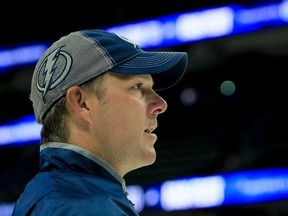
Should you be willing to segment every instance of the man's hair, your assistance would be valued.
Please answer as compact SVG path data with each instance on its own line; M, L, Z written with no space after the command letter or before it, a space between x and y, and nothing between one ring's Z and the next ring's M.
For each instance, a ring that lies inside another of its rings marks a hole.
M46 115L43 121L43 125L41 131L41 139L40 144L43 144L49 142L67 142L67 141L69 137L69 133L67 129L67 118L66 118L69 114L68 110L66 106L66 95L65 95L59 99ZM102 84L105 73L101 75L100 75L96 78L89 81L79 86L82 88L90 92L95 93L99 100L103 98L105 94L105 92Z

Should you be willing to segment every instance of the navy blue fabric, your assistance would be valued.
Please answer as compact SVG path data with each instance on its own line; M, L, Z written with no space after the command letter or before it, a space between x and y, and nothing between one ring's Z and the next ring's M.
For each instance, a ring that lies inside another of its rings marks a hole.
M121 183L108 172L104 168L88 158L72 150L57 148L47 148L41 151L40 158L40 171L27 185L23 193L16 202L12 216L24 216L28 215L35 216L66 216L70 215L89 216L95 215L100 216L137 216L138 214L133 205L124 192Z

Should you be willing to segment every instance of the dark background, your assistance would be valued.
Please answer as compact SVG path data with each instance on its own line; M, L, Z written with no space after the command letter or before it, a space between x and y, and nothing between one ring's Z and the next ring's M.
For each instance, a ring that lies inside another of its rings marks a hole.
M188 52L189 62L187 73L176 87L160 93L167 101L169 105L166 113L159 117L159 126L156 132L159 138L155 147L158 153L157 161L152 165L127 174L126 179L127 184L137 184L145 186L174 178L217 174L245 170L280 167L286 167L288 163L287 114L287 104L288 88L287 84L288 46L288 30L286 26L261 30L252 33L220 38L167 48L171 50ZM69 3L59 6L59 3L45 2L35 6L29 2L21 3L8 3L0 17L2 21L0 31L0 48L9 49L24 44L51 42L72 31L89 28L100 28L182 12L228 4L239 4L247 7L270 1L245 0L237 1L220 0L212 1L205 0L197 1L110 1L100 3L80 1L76 4ZM12 146L0 147L0 202L15 202L25 185L36 172L38 163L38 144L32 143L26 147ZM0 74L0 122L4 122L34 113L29 99L30 81L34 65L11 68L9 73ZM236 206L168 213L172 215L241 215L245 214L277 216L288 215L287 201L285 201L250 205ZM188 106L181 103L180 94L187 86L195 89L198 97L194 104ZM236 86L236 93L230 96L223 96L219 90L221 83L226 80L232 80ZM160 212L143 212L143 215L161 215Z

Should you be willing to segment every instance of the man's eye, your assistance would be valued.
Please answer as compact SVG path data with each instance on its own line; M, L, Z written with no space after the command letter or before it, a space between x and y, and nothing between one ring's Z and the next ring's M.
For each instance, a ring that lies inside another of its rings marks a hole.
M139 89L143 88L142 87L142 83L138 83L134 85L134 88Z
M142 94L144 93L143 83L142 85L142 83L138 83L133 86L133 87Z

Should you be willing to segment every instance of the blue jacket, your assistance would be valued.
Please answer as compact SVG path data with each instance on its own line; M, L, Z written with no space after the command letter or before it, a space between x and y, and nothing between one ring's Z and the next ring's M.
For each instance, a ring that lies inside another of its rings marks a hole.
M95 155L83 149L76 146L58 142L45 144L45 147L41 146L40 157L40 171L27 185L23 193L19 198L16 203L13 211L12 216L24 216L28 215L35 216L68 216L72 215L87 216L139 216L130 200L127 197L127 193L124 179L116 173L112 167Z

